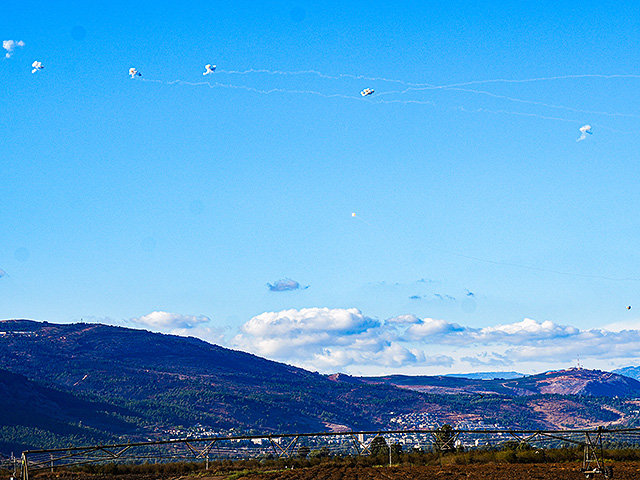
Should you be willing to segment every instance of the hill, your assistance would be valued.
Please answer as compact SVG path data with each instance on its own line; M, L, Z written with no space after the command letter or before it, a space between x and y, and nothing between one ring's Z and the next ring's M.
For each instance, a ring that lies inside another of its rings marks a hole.
M74 399L105 402L128 413L117 412L126 419L127 435L137 438L148 438L163 435L177 426L201 424L220 430L237 429L263 431L323 431L335 428L372 429L386 424L390 411L409 412L426 405L424 397L417 392L401 391L394 387L336 382L324 376L241 352L227 349L196 339L97 324L78 324L62 325L24 320L0 321L0 368L19 374L50 389L67 393ZM83 416L83 425L89 421ZM20 403L13 408L21 409Z
M640 380L640 366L627 366L629 367L624 367L619 369L613 370L612 374L613 372L614 373L632 378L637 379L635 380Z
M506 379L519 378L526 376L525 374L512 371L510 372L481 372L462 374L448 374L444 376L448 377L463 378L481 380Z
M525 396L545 394L570 395L584 395L614 397L640 397L640 381L614 373L595 370L572 368L565 370L548 372L535 375L509 379L496 378L488 380L449 376L412 376L396 375L380 377L362 377L363 382L371 384L382 384L393 385L401 388L428 393L453 394L491 394L511 396Z
M10 453L9 448L41 448L72 444L122 440L140 440L240 432L312 432L336 430L370 430L396 428L430 428L446 422L453 424L494 425L524 428L588 427L603 424L631 425L638 421L638 402L621 398L637 394L639 383L626 377L589 370L569 370L519 379L483 380L448 377L427 377L395 376L359 378L342 374L323 375L190 338L99 324L56 324L26 320L0 320L0 416L0 452Z
M91 443L116 441L119 434L125 433L130 427L125 419L134 413L122 408L115 407L105 402L92 402L61 391L45 387L22 376L0 369L0 452L20 452L31 445L24 440L30 437L37 438L45 437L46 441L53 444L71 441L75 443Z

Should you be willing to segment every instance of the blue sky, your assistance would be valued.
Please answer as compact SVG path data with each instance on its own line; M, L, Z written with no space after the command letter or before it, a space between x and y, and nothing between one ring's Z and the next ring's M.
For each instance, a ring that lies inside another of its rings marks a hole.
M4 6L0 25L5 45L0 66L0 180L0 318L29 318L54 322L97 321L190 335L316 370L358 373L440 373L501 369L531 372L574 365L578 356L586 367L609 369L638 363L640 259L638 254L640 107L640 7L620 2L366 2L140 2L15 1ZM589 124L594 134L577 143L581 126ZM206 63L218 65L215 74L202 76ZM135 67L143 76L130 79L128 68ZM46 68L31 74L34 59ZM363 88L376 89L372 96L361 97Z

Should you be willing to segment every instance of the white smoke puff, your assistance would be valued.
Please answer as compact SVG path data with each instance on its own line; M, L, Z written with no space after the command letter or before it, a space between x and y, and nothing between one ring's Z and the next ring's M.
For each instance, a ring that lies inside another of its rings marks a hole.
M586 134L592 134L590 125L584 125L578 129L581 131L581 135L576 141L578 142L583 140L586 138Z
M33 69L32 72L33 73L37 72L38 70L42 70L44 67L41 62L37 61L34 61L32 64Z
M5 58L10 58L14 49L17 47L22 47L25 45L25 41L4 40L3 41L3 47L7 52L5 56Z

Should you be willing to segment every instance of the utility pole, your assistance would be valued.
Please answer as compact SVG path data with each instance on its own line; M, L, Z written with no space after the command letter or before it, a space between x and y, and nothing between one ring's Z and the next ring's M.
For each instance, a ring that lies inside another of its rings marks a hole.
M22 455L21 464L21 474L22 480L29 480L28 467L28 462L26 454L23 451Z
M17 480L17 460L12 451L11 456L11 458L13 462L13 474L11 478L11 480Z

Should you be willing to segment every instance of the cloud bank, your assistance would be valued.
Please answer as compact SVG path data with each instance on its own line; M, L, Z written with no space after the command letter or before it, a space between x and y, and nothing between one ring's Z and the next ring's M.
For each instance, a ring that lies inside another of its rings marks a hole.
M479 328L465 326L445 320L404 315L382 321L365 315L357 309L308 308L264 313L254 317L240 327L240 333L230 341L231 346L268 358L327 373L341 371L352 373L379 371L378 374L409 371L435 374L489 367L537 366L538 370L574 365L577 357L585 361L633 364L640 355L640 328L617 331L602 329L581 330L577 327L526 318L520 321Z
M408 313L383 320L368 316L355 308L303 308L261 313L245 322L233 337L225 337L226 327L215 326L208 316L156 311L127 320L129 325L170 334L197 337L210 342L246 351L270 359L325 373L342 372L359 375L381 375L395 373L436 375L440 374L515 368L524 372L536 372L573 366L578 356L586 367L608 369L637 364L640 357L640 321L631 319L623 324L612 324L606 328L582 329L574 326L528 318L513 322L480 327L468 326L438 318L422 318Z
M383 323L376 319L365 316L357 309L308 308L299 310L288 310L277 312L267 312L253 318L241 327L241 332L232 341L234 346L263 356L293 363L312 370L331 371L353 365L377 365L389 367L399 367L409 364L438 365L450 365L451 359L445 355L427 356L423 351L406 347L398 341L393 329L387 329Z
M358 309L305 308L300 310L286 310L279 312L267 312L252 318L240 328L241 332L231 341L234 346L263 356L293 363L312 370L332 371L351 365L379 365L389 367L400 367L408 364L449 365L452 359L442 355L428 356L419 350L405 347L397 341L393 332L384 328L383 323L376 319L364 316Z

